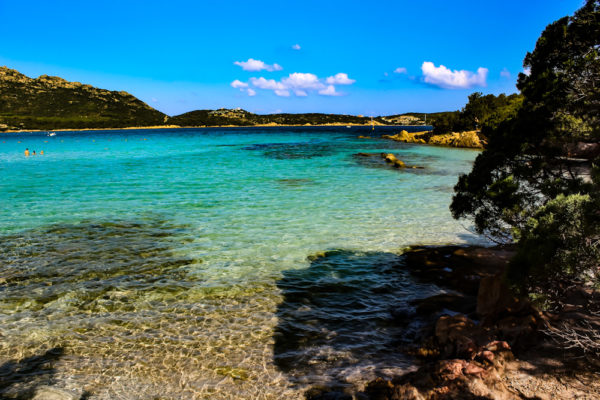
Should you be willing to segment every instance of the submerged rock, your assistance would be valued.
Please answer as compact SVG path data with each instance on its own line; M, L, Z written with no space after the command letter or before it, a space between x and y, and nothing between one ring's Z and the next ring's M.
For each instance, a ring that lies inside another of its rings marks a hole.
M377 156L380 154L376 153L369 153L359 152L361 153L356 153L355 156L362 157L370 157Z
M385 162L391 165L396 168L408 168L419 169L423 169L423 167L417 166L410 166L406 165L403 161L399 160L394 154L390 153L382 153L381 155Z
M36 390L35 394L32 398L32 400L80 400L81 396L66 390L50 386L41 386Z
M424 169L424 167L418 166L412 166L408 165L391 153L369 153L361 152L352 155L357 159L357 161L365 166L383 168L388 168L390 167L398 169Z
M229 377L236 380L246 381L249 377L249 372L242 368L237 368L226 366L222 367L215 368L216 373L222 376Z
M406 164L402 161L398 159L397 158L396 156L390 153L386 154L382 154L382 156L386 162L398 168L405 168Z

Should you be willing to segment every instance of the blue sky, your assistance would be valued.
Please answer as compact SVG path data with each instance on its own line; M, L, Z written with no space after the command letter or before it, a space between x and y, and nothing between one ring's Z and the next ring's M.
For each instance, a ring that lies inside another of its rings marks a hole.
M425 1L222 1L126 1L60 1L0 0L0 63L34 77L44 74L54 75L108 89L128 91L154 107L170 115L198 109L240 107L258 113L287 112L324 112L375 115L386 115L407 112L430 112L460 109L473 91L498 94L515 92L515 82L527 50L531 51L545 26L560 17L571 14L583 4L583 0Z

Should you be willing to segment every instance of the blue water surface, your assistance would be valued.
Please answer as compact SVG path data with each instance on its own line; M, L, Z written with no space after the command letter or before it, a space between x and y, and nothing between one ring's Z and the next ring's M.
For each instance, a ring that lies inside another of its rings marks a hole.
M413 365L405 356L390 354L391 338L410 328L389 325L390 302L402 303L440 290L434 287L420 285L392 267L404 247L413 244L484 243L450 216L448 208L458 175L469 171L478 151L398 143L378 136L398 132L399 127L277 127L56 132L10 133L0 135L0 311L1 359L12 360L60 349L53 366L52 383L70 390L88 391L90 398L266 398L299 397L306 385L335 382L354 386L373 376L396 373ZM391 169L377 153L393 153L414 169ZM3 389L10 395L33 383L25 380ZM282 345L280 335L292 326L297 336ZM345 295L330 297L333 288L343 288ZM38 154L24 157L25 148Z

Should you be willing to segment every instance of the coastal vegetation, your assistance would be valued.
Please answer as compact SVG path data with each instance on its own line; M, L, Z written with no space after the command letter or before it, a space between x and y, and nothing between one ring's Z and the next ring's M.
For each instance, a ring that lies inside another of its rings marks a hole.
M453 112L447 112L432 114L430 118L433 125L435 134L446 134L451 132L455 132L477 130L481 130L484 134L488 131L495 128L500 122L514 115L523 100L522 95L518 94L507 95L503 94L496 96L492 94L484 95L480 92L475 92L468 97L468 102L462 110Z
M529 74L521 73L517 83L523 97L501 110L505 118L489 117L483 130L489 139L488 147L476 159L471 173L461 176L456 186L451 210L455 218L471 218L478 232L500 242L518 242L518 254L507 272L516 288L525 293L535 294L544 298L560 296L560 287L568 287L575 282L586 282L598 286L600 259L600 175L598 170L600 159L600 54L599 50L600 18L599 1L590 1L572 17L565 17L549 25L541 35L533 52L526 54L524 65ZM462 113L468 115L468 106Z

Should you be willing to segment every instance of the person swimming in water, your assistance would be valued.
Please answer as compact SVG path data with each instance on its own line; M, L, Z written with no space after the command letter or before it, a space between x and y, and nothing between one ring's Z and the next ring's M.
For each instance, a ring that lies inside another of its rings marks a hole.
M24 153L25 156L29 156L30 154L28 149L27 147Z
M42 149L40 152L40 155L44 155L44 151Z
M36 153L34 149L32 152L32 155L36 155Z

